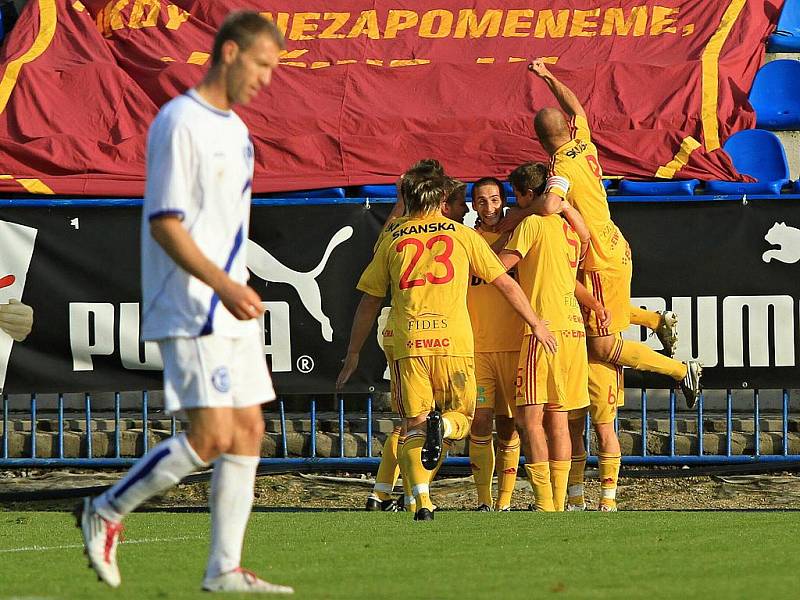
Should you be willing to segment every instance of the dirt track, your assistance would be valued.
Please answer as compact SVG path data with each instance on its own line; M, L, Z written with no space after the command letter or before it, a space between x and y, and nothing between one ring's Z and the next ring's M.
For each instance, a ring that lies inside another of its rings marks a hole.
M711 476L654 478L621 477L618 497L620 510L695 510L800 509L800 475L783 473L770 475ZM372 480L364 475L340 473L335 475L311 475L287 474L262 476L257 479L255 505L265 508L336 509L361 509L371 488ZM46 494L58 490L70 490L110 484L120 476L119 472L28 471L24 472L0 472L0 510L63 510L75 504L75 498L18 501L17 493L40 491ZM470 476L438 478L432 486L432 496L438 507L447 509L468 510L476 506L476 497ZM148 504L153 507L203 507L207 501L208 483L183 484ZM513 501L513 509L525 509L532 500L529 483L519 479ZM599 484L590 471L587 483L587 495L592 509L595 505Z

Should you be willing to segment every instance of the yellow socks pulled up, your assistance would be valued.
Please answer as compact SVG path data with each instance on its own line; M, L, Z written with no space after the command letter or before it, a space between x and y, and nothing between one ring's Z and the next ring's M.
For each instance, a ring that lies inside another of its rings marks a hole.
M498 479L498 496L495 506L495 510L501 510L510 506L513 493L517 477L517 472L520 456L520 438L515 432L513 438L509 440L498 439L498 446L496 466Z
M617 337L608 358L608 362L641 370L663 374L671 377L677 381L681 380L686 376L687 368L684 363L660 354L641 342L628 341Z
M492 506L492 481L495 465L495 456L493 440L493 435L479 436L471 433L469 451L470 465L478 496L478 505Z
M416 509L426 508L433 511L433 506L430 499L429 485L431 474L423 466L421 460L421 451L426 437L423 432L416 431L407 435L400 452L400 461L405 479L408 479L411 490L416 502Z
M571 506L582 507L585 505L584 489L584 475L587 456L587 452L581 454L572 456L568 478L568 502Z
M631 305L630 312L630 320L632 324L643 326L653 331L657 329L661 322L661 315L657 312L644 309L643 308Z
M373 492L382 502L391 498L391 494L397 481L400 471L398 461L398 446L401 430L399 426L394 428L387 438L384 444L381 457L381 461L376 476Z
M550 466L547 461L530 464L525 464L525 468L531 483L535 497L535 508L537 511L554 512L552 488L550 478Z
M620 454L598 453L598 465L601 484L600 510L616 510L616 495L618 478L621 458Z
M401 436L398 445L398 459L404 494L404 505L405 509L414 512L416 505L416 501L413 495L413 487L411 484L410 478L406 476L402 462L399 458L403 451L403 447L405 442L405 436Z
M564 511L567 492L567 485L571 465L571 461L549 461L550 473L550 477L554 510L558 512Z

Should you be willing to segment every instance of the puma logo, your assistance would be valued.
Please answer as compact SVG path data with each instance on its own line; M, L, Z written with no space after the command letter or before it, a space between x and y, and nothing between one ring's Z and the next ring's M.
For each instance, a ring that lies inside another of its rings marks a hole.
M787 226L785 222L778 223L776 222L768 231L764 239L772 245L780 246L780 248L767 250L762 256L762 260L768 263L773 259L790 264L800 261L800 229L793 227Z
M336 247L349 239L353 234L352 226L345 226L333 235L318 265L313 270L306 272L295 271L281 263L266 250L254 241L248 239L247 264L248 268L257 276L267 282L286 283L292 286L297 292L303 305L314 318L320 323L322 336L326 341L331 342L333 338L333 329L328 318L322 310L321 293L316 279L324 270L331 253Z

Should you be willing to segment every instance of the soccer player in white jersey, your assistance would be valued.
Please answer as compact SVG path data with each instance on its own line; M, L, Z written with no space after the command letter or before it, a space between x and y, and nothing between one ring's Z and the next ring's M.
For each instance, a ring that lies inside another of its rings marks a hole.
M164 363L164 395L167 412L185 411L189 420L189 432L161 442L146 455L115 485L95 499L86 498L76 511L90 565L102 581L115 588L122 583L115 556L124 517L149 498L164 492L193 471L214 465L209 500L211 516L210 554L202 586L205 591L293 593L292 588L268 583L240 566L242 543L252 506L254 484L264 426L260 405L275 398L257 319L263 311L259 295L247 285L246 259L254 153L247 128L231 107L250 102L270 80L284 42L279 29L253 11L229 14L215 37L210 69L199 85L164 105L149 129L147 156L147 180L142 219L143 340L157 341Z

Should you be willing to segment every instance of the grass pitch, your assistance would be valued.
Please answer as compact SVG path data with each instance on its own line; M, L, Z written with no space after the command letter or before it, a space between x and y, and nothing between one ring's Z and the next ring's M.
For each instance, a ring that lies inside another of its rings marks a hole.
M295 598L419 598L468 600L486 598L741 598L796 597L800 584L800 515L796 512L672 512L566 513L547 515L525 512L498 513L438 512L433 523L413 523L410 515L355 512L282 512L260 511L253 514L246 541L243 565L271 581L295 586ZM116 591L101 585L87 567L72 515L50 512L0 512L0 599L21 598L209 598L199 590L208 545L209 517L207 513L135 513L126 522L126 539L118 553L124 583Z

